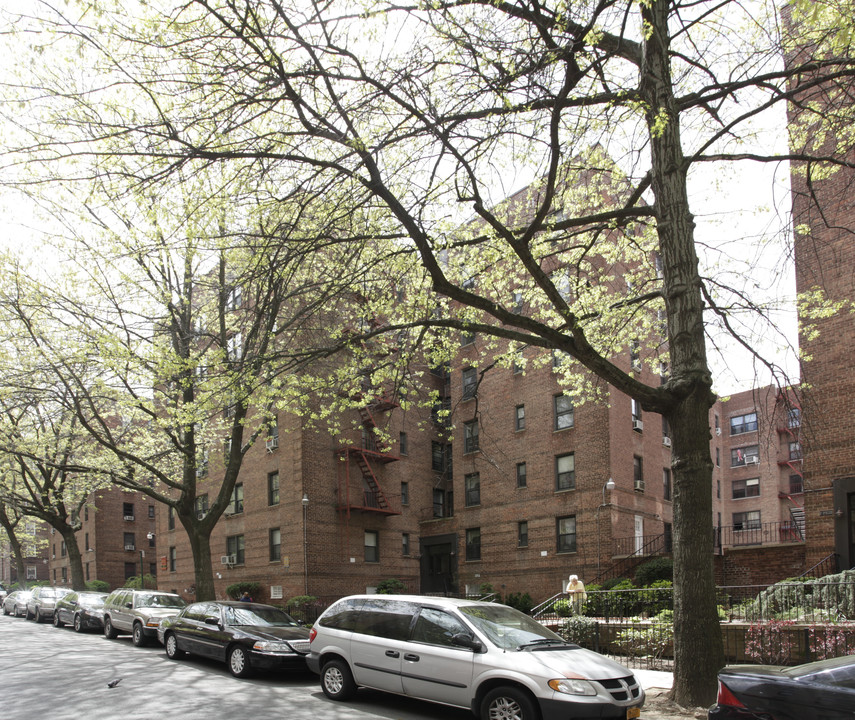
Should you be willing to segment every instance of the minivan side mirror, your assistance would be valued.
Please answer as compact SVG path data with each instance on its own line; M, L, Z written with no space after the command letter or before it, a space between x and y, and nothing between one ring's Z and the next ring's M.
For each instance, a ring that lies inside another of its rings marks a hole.
M453 645L455 645L471 649L473 652L480 653L484 651L484 647L480 640L479 640L473 636L466 633L457 633L452 636L451 641Z

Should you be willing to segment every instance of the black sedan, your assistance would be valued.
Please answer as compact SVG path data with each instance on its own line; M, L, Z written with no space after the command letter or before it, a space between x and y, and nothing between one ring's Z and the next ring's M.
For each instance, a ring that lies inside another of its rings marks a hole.
M62 627L67 624L71 625L76 632L83 632L87 630L103 630L104 604L107 593L91 592L71 592L56 603L53 622L56 627Z
M158 633L170 659L180 659L186 652L226 662L231 673L237 677L247 677L256 669L306 669L305 658L309 651L309 630L301 626L282 610L268 605L238 601L210 601L188 605L176 616L162 620Z
M832 720L851 720L855 715L855 656L847 656L790 667L741 665L728 667L719 672L717 704L709 709L708 720Z

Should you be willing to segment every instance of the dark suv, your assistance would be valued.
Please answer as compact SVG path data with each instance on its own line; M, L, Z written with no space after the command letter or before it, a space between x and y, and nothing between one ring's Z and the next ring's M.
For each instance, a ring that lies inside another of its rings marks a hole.
M181 597L175 594L149 590L139 590L123 588L114 591L106 598L104 606L104 633L107 638L114 639L120 634L132 634L134 646L145 646L150 639L156 638L158 626L162 618L177 615L187 604Z

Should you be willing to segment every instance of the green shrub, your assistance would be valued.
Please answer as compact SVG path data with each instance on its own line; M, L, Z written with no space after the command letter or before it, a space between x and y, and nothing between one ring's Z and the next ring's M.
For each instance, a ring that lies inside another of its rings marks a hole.
M622 652L634 658L643 657L653 661L655 665L673 648L673 624L668 622L644 623L638 618L633 618L633 627L618 633L615 639L616 644Z
M94 592L110 592L110 585L106 581L98 580L90 580L92 581L87 581L85 585L87 590Z
M400 580L396 578L391 578L379 582L376 587L376 594L401 594L406 592L406 585Z
M558 599L553 604L552 611L560 617L570 617L573 613L572 603L566 599Z
M227 595L233 599L239 599L244 592L247 592L254 600L258 600L261 590L261 584L253 581L242 581L227 586L226 591Z
M631 580L624 578L613 578L603 582L600 589L604 590L621 589L626 589L634 587Z
M589 649L594 649L598 646L596 635L598 631L598 623L595 619L579 615L574 615L563 621L557 632L565 640Z
M149 574L146 574L141 577L135 576L127 578L123 586L124 587L138 589L157 589L157 578Z
M289 608L303 609L318 602L318 598L316 596L308 595L301 595L290 598L287 602Z
M649 587L658 581L673 581L673 560L668 557L658 557L642 564L635 570L634 580L636 587Z
M532 608L534 603L529 593L525 592L526 593L509 593L504 600L505 604L515 608L527 614Z

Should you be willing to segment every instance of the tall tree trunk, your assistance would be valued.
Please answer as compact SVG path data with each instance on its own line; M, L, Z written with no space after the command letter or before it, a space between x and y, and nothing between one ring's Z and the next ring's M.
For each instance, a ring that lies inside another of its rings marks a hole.
M59 530L65 542L71 577L72 589L79 591L86 589L82 561L82 556L77 543L77 537L74 530L70 527Z
M178 516L187 532L193 557L195 584L195 601L215 600L215 594L210 545L210 529L202 529L194 522L195 518L185 518Z
M640 86L646 104L647 120L651 141L652 179L661 256L666 269L665 303L668 315L671 362L670 385L679 401L666 416L673 430L672 460L674 480L674 591L675 669L673 699L681 705L708 706L715 699L717 671L724 665L723 647L716 607L712 552L712 464L710 458L709 410L714 400L706 355L699 265L694 242L694 221L689 209L685 160L682 153L679 118L670 75L668 16L671 0L655 0L648 5L641 3L645 40Z

